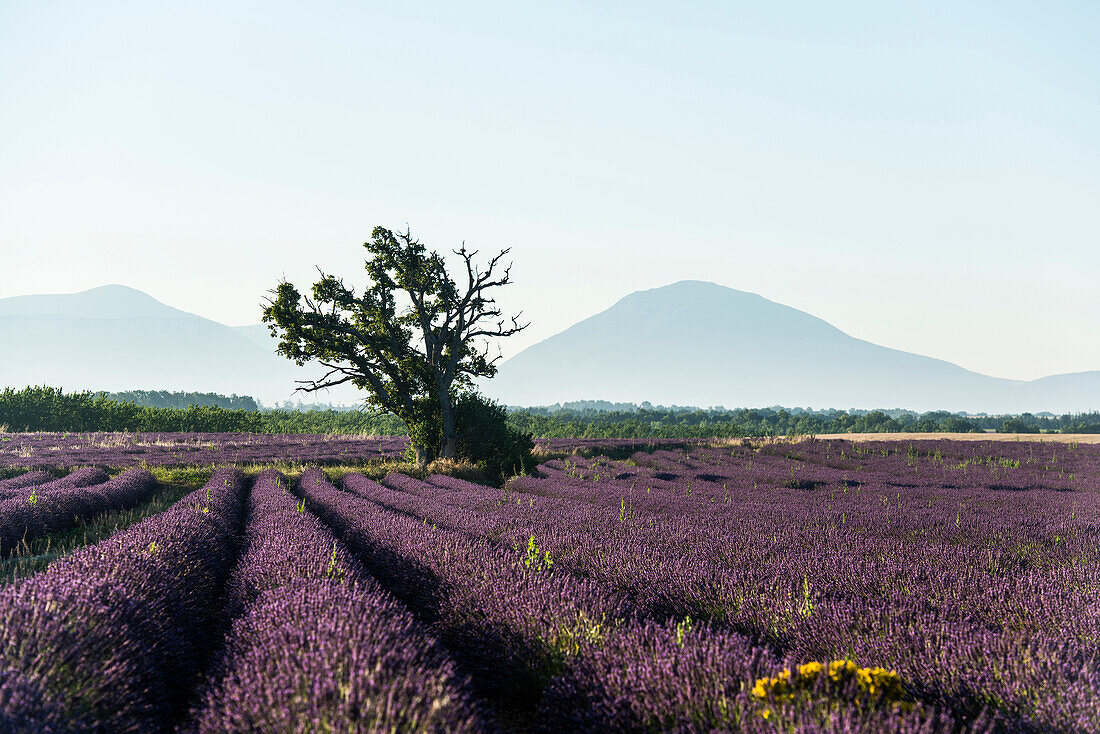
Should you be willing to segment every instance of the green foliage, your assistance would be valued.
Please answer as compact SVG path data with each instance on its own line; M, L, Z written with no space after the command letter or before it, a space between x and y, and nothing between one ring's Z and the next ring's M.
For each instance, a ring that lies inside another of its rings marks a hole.
M551 553L549 550L542 551L538 546L534 536L530 536L527 545L523 563L524 568L532 572L549 571L553 564Z
M455 425L457 440L457 458L475 463L489 476L498 479L510 475L527 474L534 470L536 463L531 453L534 446L531 435L520 430L509 424L506 408L474 392L467 392L460 395L455 402Z
M249 411L231 411L216 407L193 405L185 409L143 407L132 403L119 402L88 392L63 394L62 389L42 386L15 390L6 387L0 394L0 424L13 431L208 432L261 432L263 423L259 414Z
M214 466L176 466L172 467L156 466L147 467L147 469L161 486L200 488L206 485L215 472Z
M410 438L410 443L406 451L406 460L411 461L419 461L426 451L431 459L437 456L442 434L442 427L437 404L435 398L429 395L416 397L414 403L421 418L416 422L406 421L407 427L406 433Z
M0 392L0 425L11 431L96 432L234 432L291 434L300 433L380 435L407 435L406 425L396 416L360 411L312 410L308 411L280 410L260 412L194 405L186 409L149 407L115 400L90 392L64 394L59 388L29 387L18 391L9 388Z
M330 410L274 410L260 413L263 433L291 434L304 433L329 434L350 434L380 436L407 435L407 427L401 419L393 415L361 410Z
M958 433L981 432L981 429L977 427L974 423L967 419L953 416L945 419L942 425L942 432Z
M641 439L710 438L876 432L982 432L986 430L1019 433L1100 433L1100 414L993 416L969 416L941 411L918 414L907 411L816 411L772 408L727 410L640 407L632 409L616 403L614 409L525 408L506 411L498 406L490 411L466 402L464 409L455 404L456 434L463 433L463 425L483 432L503 413L511 436L519 444L524 434L542 438L612 438ZM217 432L349 434L398 436L410 433L406 423L395 415L363 410L275 410L259 412L196 405L186 409L145 407L87 392L71 393L45 386L0 390L0 426L10 431L99 432ZM523 453L509 449L510 439L491 428L482 437L468 435L465 442L472 447L463 456L477 463L494 451L505 456L492 471L503 475L519 473L531 465L517 461ZM416 427L422 441L438 446L440 417L431 397L421 396L419 407L427 419ZM492 420L482 420L487 412Z
M1025 414L1022 416L1005 419L999 431L1002 433L1040 433L1039 426L1027 419L1034 417L1029 414Z
M685 617L682 621L677 622L676 629L676 643L682 648L685 640L685 639L692 629L693 625L693 621L690 615Z
M441 455L451 459L456 445L452 397L455 391L471 385L474 377L492 377L497 369L479 340L511 335L525 328L514 317L508 326L500 318L501 312L485 291L509 283L508 269L494 277L493 270L508 250L502 251L482 269L473 263L474 253L463 246L454 252L464 260L467 284L461 289L448 272L442 256L429 251L409 234L376 227L365 247L369 254L364 266L371 282L359 295L339 278L323 273L311 289L311 297L304 297L290 282L279 282L262 316L280 342L277 351L300 365L316 361L328 370L321 379L308 381L299 389L313 391L349 382L364 391L368 406L399 417L406 425L419 465ZM483 320L497 321L492 327Z
M325 578L342 583L344 582L345 570L337 564L337 543L334 541L332 550L327 569L325 574Z
M114 393L106 392L95 393L97 397L101 396L117 402L133 403L144 407L185 409L193 405L219 408L226 410L258 411L259 407L252 397L233 394L229 396L212 393L155 391L143 390L134 390Z
M734 438L746 436L815 435L835 433L947 432L972 433L1021 427L1016 418L1008 424L1003 416L973 416L937 411L920 414L903 410L847 411L770 408L750 409L703 409L594 403L594 406L562 407L557 406L511 409L507 418L512 426L540 438L612 438L629 439ZM1032 432L1100 433L1100 414L1033 415L1025 413L1017 418Z
M472 390L457 395L453 401L455 414L456 450L456 459L474 464L491 479L499 480L507 476L531 473L537 463L531 453L534 447L532 437L509 424L507 410L502 406ZM437 421L422 423L420 440L427 444L437 445L441 438L441 424ZM415 449L410 445L405 457L410 461L415 459Z

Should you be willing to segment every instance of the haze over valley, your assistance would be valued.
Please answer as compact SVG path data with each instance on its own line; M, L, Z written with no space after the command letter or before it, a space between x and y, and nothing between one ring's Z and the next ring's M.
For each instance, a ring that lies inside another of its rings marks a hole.
M948 362L879 346L850 336L819 318L756 295L703 281L683 281L625 296L610 308L592 316L500 363L498 376L481 384L486 394L508 405L529 406L581 400L729 407L895 408L1000 413L1041 412L1085 412L1100 406L1100 371L1057 375L1029 382L1000 379L969 371ZM148 294L121 285L109 285L74 294L25 296L0 299L0 342L21 359L7 359L0 366L0 386L53 385L69 390L118 391L136 389L205 391L252 396L269 405L284 401L353 403L362 396L347 385L313 395L294 394L295 380L319 376L318 367L300 368L274 353L276 342L263 324L232 327L165 305Z

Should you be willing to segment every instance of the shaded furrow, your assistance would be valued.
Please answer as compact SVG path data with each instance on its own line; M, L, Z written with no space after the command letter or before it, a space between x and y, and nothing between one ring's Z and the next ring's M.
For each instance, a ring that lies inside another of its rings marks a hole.
M120 732L169 731L178 720L215 645L221 606L221 589L235 558L245 480L239 470L218 471L204 489L191 493L169 509L99 543L81 549L53 564L44 572L0 591L0 720L5 730ZM147 472L134 470L122 476L151 482Z
M445 649L401 605L379 587L325 525L298 505L283 477L271 469L258 475L250 497L243 552L231 579L227 610L233 621L217 664L212 667L199 704L185 730L199 732L299 731L360 732L422 731L443 732L479 731L484 729Z

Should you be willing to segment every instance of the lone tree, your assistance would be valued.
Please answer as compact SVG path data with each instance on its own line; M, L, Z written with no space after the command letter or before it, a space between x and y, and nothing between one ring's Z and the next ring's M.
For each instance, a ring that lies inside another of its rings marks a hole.
M294 285L284 280L278 284L264 310L263 320L280 341L277 352L302 365L315 360L329 370L321 379L299 381L298 390L311 392L349 382L367 392L367 405L398 416L407 426L419 465L437 457L454 458L456 454L455 404L459 389L472 386L473 378L494 376L500 355L489 357L489 339L510 336L529 326L518 321L521 314L505 318L488 291L509 284L511 264L500 265L511 249L503 249L480 268L473 260L479 254L463 245L455 251L465 266L465 284L460 287L447 271L443 258L437 252L430 252L406 230L403 234L377 226L364 246L370 254L364 266L372 283L359 296L340 279L318 269L322 278L312 286L312 297L301 295Z

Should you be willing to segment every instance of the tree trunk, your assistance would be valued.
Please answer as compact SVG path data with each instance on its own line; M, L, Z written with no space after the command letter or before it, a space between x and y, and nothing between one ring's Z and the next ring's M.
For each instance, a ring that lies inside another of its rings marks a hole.
M422 468L428 464L430 459L430 452L428 448L417 445L416 444L414 447L416 455L416 461L418 466Z
M448 394L440 399L441 413L441 442L440 457L446 459L454 459L456 454L457 444L457 439L455 431L454 411Z

